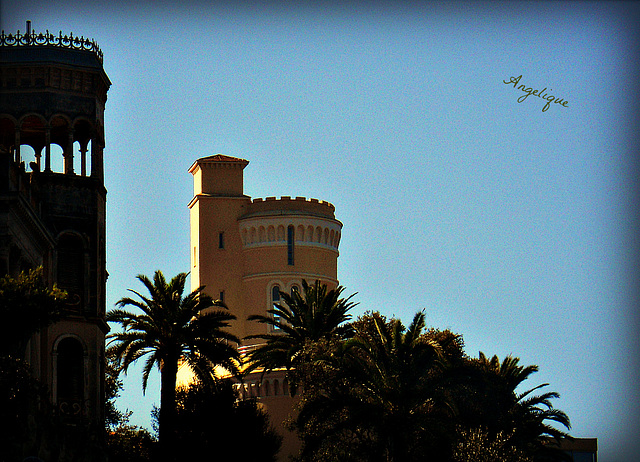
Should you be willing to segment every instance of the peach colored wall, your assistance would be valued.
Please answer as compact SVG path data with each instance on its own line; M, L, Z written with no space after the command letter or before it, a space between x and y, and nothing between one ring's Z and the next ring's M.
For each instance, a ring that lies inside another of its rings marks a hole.
M255 199L242 195L242 171L247 163L240 159L226 158L219 160L213 156L196 161L190 169L194 177L194 191L196 195L190 204L191 228L192 290L204 284L206 293L217 299L224 292L225 302L238 319L233 324L233 331L238 337L264 332L264 327L245 320L250 314L265 314L270 307L270 288L276 280L289 285L294 279L298 286L303 278L312 283L318 279L333 286L337 285L337 269L338 247L342 225L334 216L334 206L326 202L302 197ZM287 228L291 224L296 231L294 245L294 265L288 263ZM224 250L218 247L219 232L224 233Z
M208 194L230 196L238 196L243 194L243 176L242 171L248 162L240 160L234 161L216 161L205 158L196 162L189 170L194 177L194 195L204 194Z
M242 256L242 245L240 241L236 217L240 214L244 206L248 202L248 198L237 197L227 198L201 196L192 204L191 211L192 225L191 229L192 237L197 239L191 243L192 259L195 253L195 264L192 268L192 287L205 286L204 291L216 300L220 297L220 292L224 291L224 300L232 312L238 319L234 326L241 324L246 317L246 312L242 298L242 277L243 271ZM219 235L222 231L224 238L224 248L219 248Z
M287 273L294 272L306 275L307 280L310 277L336 279L337 252L331 250L298 245L294 245L294 265L288 265L287 245L273 245L275 246L246 248L244 252L245 265L247 269L246 275L269 273Z
M343 224L334 217L334 206L326 202L306 198L252 199L242 193L242 172L248 161L221 156L213 156L196 161L189 170L194 175L194 197L189 205L191 225L191 277L192 289L205 284L205 292L215 298L224 290L226 304L238 319L232 324L232 332L242 339L248 335L260 335L268 332L268 326L252 321L247 321L247 317L254 314L266 315L271 306L271 290L275 283L284 291L289 292L294 284L300 288L303 278L313 284L317 278L332 288L338 286L337 271L338 248ZM279 460L288 460L288 456L297 452L300 444L295 435L285 430L282 423L292 412L293 400L287 396L261 396L257 399L267 410L273 423L285 437ZM294 265L289 265L288 258L287 228L290 224L295 228ZM285 371L279 371L264 378L273 384L276 379L282 385ZM243 346L259 343L260 339L242 340ZM224 249L219 248L219 232L224 232Z
M274 371L260 381L260 373L251 374L246 380L244 384L245 396L255 397L257 401L269 414L270 424L274 426L283 437L282 448L279 455L279 460L283 461L288 460L288 454L297 454L301 445L299 440L295 434L287 429L287 422L291 416L298 401L298 397L291 397L288 392L283 391L285 371ZM277 383L278 395L275 395L276 387ZM266 396L267 386L269 391L269 396Z

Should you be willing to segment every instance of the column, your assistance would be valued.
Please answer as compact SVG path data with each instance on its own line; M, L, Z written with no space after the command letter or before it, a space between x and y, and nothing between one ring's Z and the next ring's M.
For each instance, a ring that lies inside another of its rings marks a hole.
M72 128L69 128L68 137L67 147L64 151L64 174L71 175L74 173L73 168L73 136L74 132Z
M45 128L45 171L50 172L51 170L50 162L51 160L51 129L49 124Z
M20 132L20 128L16 126L15 137L15 148L14 146L15 152L14 151L15 157L15 162L19 164L21 160L20 149L21 141Z
M86 143L85 145L81 145L80 149L81 159L81 176L85 177L87 173L86 170L86 158L87 148Z
M35 162L37 166L37 170L40 171L41 171L41 163L42 151L42 147L40 147L35 153Z

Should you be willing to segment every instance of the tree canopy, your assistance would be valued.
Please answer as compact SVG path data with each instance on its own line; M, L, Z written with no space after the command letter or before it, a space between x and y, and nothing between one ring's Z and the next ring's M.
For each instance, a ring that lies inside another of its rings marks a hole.
M409 326L394 318L388 320L378 312L369 312L352 322L348 312L354 305L350 298L340 298L343 288L330 292L317 282L312 286L304 284L304 294L282 294L283 303L276 304L267 316L254 316L250 318L275 328L267 335L255 336L267 341L250 356L251 368L261 368L267 373L274 368L285 368L289 381L301 386L300 399L291 424L303 441L299 461L405 462L430 460L444 462L503 460L507 462L562 461L567 457L549 444L549 439L570 437L560 426L570 430L569 418L551 403L560 396L554 392L537 393L549 385L543 384L521 391L524 382L538 370L537 365L521 366L517 357L508 356L501 362L497 357L487 358L482 352L477 359L465 354L462 336L447 330L427 328L425 311L417 312Z
M33 270L22 272L15 278L8 275L0 278L0 317L2 321L0 325L0 354L8 355L18 358L22 357L28 341L34 333L57 320L63 311L67 293L54 286L50 287L44 282L42 267Z
M267 414L254 399L241 400L231 381L226 378L210 386L200 383L193 384L188 387L182 387L177 390L176 433L175 444L180 447L180 460L246 460L256 462L275 462L281 446L282 438L270 424Z
M168 458L172 447L171 442L175 428L174 419L176 408L176 383L179 364L184 363L192 369L198 379L205 383L215 383L215 367L221 366L231 373L239 375L239 354L235 346L240 340L227 330L234 317L222 302L213 300L203 292L203 286L184 296L187 274L182 272L167 282L161 271L156 271L152 280L142 274L137 277L150 295L144 295L134 290L130 290L137 298L125 297L118 301L117 308L107 313L107 321L121 325L123 330L109 335L109 348L106 354L115 356L118 365L125 373L130 365L139 359L146 356L143 372L143 390L146 390L149 374L155 365L159 368L161 375L161 396L159 441L164 447L163 456ZM127 305L139 309L137 313L124 310Z

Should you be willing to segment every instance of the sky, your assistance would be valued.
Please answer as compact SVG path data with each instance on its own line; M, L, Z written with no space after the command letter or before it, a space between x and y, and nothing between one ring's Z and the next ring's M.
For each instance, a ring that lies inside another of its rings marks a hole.
M28 19L35 31L68 32L96 39L104 54L104 68L111 81L105 115L106 148L108 308L138 284L134 276L161 269L168 277L189 270L189 218L187 205L194 193L189 167L198 157L220 154L247 159L244 194L254 197L305 196L332 202L343 227L338 264L339 281L359 304L353 314L376 310L409 323L416 312L424 308L429 325L463 334L468 355L513 355L540 368L527 385L547 383L562 396L553 404L571 417L573 437L598 437L600 462L632 461L640 451L639 335L639 274L638 160L639 2L295 2L120 2L0 0L0 28L8 32L24 31ZM118 407L133 410L132 423L150 428L150 408L159 402L159 374L152 375L146 395L142 394L140 368L130 369ZM518 89L511 81L559 100L543 112L546 100Z

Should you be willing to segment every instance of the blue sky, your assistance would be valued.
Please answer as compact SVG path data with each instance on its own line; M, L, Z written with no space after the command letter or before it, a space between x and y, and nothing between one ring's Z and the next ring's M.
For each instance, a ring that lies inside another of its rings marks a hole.
M170 276L189 269L188 208L193 190L188 168L196 158L219 153L248 159L244 190L250 197L305 196L331 201L344 225L339 258L339 280L360 303L356 313L374 309L409 322L415 312L425 308L429 324L463 334L468 354L514 355L541 368L529 385L548 382L562 397L554 404L571 416L574 436L599 438L601 462L628 460L640 452L638 394L638 218L635 208L638 191L638 4L618 2L426 2L328 3L292 7L273 3L191 2L58 2L2 0L0 26L7 32L23 31L28 18L36 31L69 32L95 38L104 52L104 67L112 82L106 109L105 181L108 192L108 306L136 287L135 275L160 269ZM130 371L119 407L133 409L133 423L148 426L150 406L159 401L159 379L153 376L143 398L139 370ZM569 103L542 111L545 102L533 96L518 104L522 91L502 82L521 75L521 84L550 92Z

